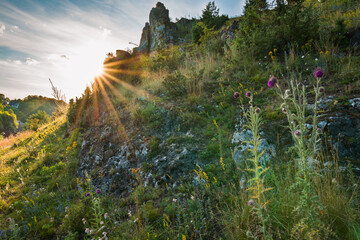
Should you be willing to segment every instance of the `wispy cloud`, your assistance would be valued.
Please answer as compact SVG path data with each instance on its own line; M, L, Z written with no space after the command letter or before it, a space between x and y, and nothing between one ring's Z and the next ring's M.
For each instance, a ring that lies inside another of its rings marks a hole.
M4 33L6 28L4 24L0 23L0 38Z

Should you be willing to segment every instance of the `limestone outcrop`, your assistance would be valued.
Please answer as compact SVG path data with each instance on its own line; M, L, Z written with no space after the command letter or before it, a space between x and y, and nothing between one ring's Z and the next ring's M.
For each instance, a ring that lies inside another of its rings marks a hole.
M149 22L146 23L143 29L139 47L134 49L134 52L148 53L159 48L162 48L174 44L174 38L175 24L170 22L169 14L169 10L165 8L164 3L158 2L155 7L151 9L149 16Z

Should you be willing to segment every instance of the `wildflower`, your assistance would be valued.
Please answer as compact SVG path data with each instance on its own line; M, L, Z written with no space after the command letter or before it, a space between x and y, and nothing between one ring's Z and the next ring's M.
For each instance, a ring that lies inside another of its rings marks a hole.
M50 219L50 222L54 222L54 218L52 216Z
M254 202L251 198L248 203L249 206L251 206L255 203Z
M90 233L90 229L88 228L86 228L85 231L85 233L89 234Z
M173 202L176 202L178 200L175 198L173 198Z
M300 136L300 131L298 130L295 131L295 136Z
M67 212L69 208L67 207L65 207L65 212Z
M319 90L319 92L324 93L325 92L325 88L324 87L320 87Z
M246 92L245 96L246 94L246 97L250 98L251 96L251 92L249 91L247 92Z
M255 112L259 114L261 110L259 109L261 108L257 108L256 107Z
M99 194L101 193L101 189L99 187L97 190L96 188L96 193Z
M285 108L282 108L282 112L285 114L287 114L287 112Z
M91 196L90 195L90 192L88 192L84 195L87 197Z
M107 233L108 232L104 232L102 233L105 238L107 234Z
M82 220L83 224L87 223L86 222L86 219L84 217Z
M94 234L94 230L90 230L89 234L90 232L90 234Z
M129 217L133 216L132 215L130 209L128 212Z
M320 132L323 130L321 128L317 128L317 131Z
M138 221L138 219L137 217L134 221L134 223Z
M235 92L233 96L235 100L236 99L240 96L240 93L239 92Z
M9 218L7 218L6 221L9 222L12 220Z
M107 213L105 213L104 216L105 219L108 219L109 218L109 214Z
M191 200L194 200L194 196L192 194L191 196Z
M272 75L269 79L268 84L267 82L268 87L273 88L277 82L277 78L273 76Z
M322 69L319 67L317 68L316 68L314 72L314 76L317 78L321 78L323 75L324 74Z
M103 225L105 223L102 221L101 220L100 225Z

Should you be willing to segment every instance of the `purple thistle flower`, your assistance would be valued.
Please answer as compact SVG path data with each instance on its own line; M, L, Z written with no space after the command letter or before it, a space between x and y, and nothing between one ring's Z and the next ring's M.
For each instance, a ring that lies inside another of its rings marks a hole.
M295 136L300 136L300 131L298 130L295 131Z
M239 97L240 97L240 93L239 92L235 92L233 96L235 100L236 99Z
M287 114L287 112L285 108L282 108L282 112L285 114Z
M255 112L259 114L261 110L259 109L261 108L257 108L256 107Z
M250 98L251 96L251 92L249 91L247 92L246 92L245 96L246 94L246 97Z
M319 92L324 93L325 92L325 88L324 87L320 87L319 90Z
M255 203L254 202L251 198L248 203L249 206L251 206Z
M324 74L322 69L319 67L317 68L316 68L314 72L314 76L317 78L321 78L323 75Z
M277 78L273 76L272 75L269 79L268 84L267 82L268 87L273 88L277 82Z
M87 197L91 196L90 195L90 192L88 192L84 195Z
M101 189L99 187L97 190L96 188L96 193L99 194L101 193Z
M10 222L11 220L12 219L8 218L7 217L6 222Z

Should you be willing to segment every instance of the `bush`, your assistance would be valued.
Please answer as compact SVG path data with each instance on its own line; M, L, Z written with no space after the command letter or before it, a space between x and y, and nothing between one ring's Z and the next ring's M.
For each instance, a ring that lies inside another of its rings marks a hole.
M50 116L44 111L40 111L40 110L35 114L33 114L29 116L29 117L26 121L25 125L25 129L30 130L36 131L40 126L49 122L50 120Z
M169 74L166 76L163 82L163 86L165 87L167 94L170 98L173 98L185 95L187 94L187 90L186 86L187 78L178 71L175 72L170 74Z

